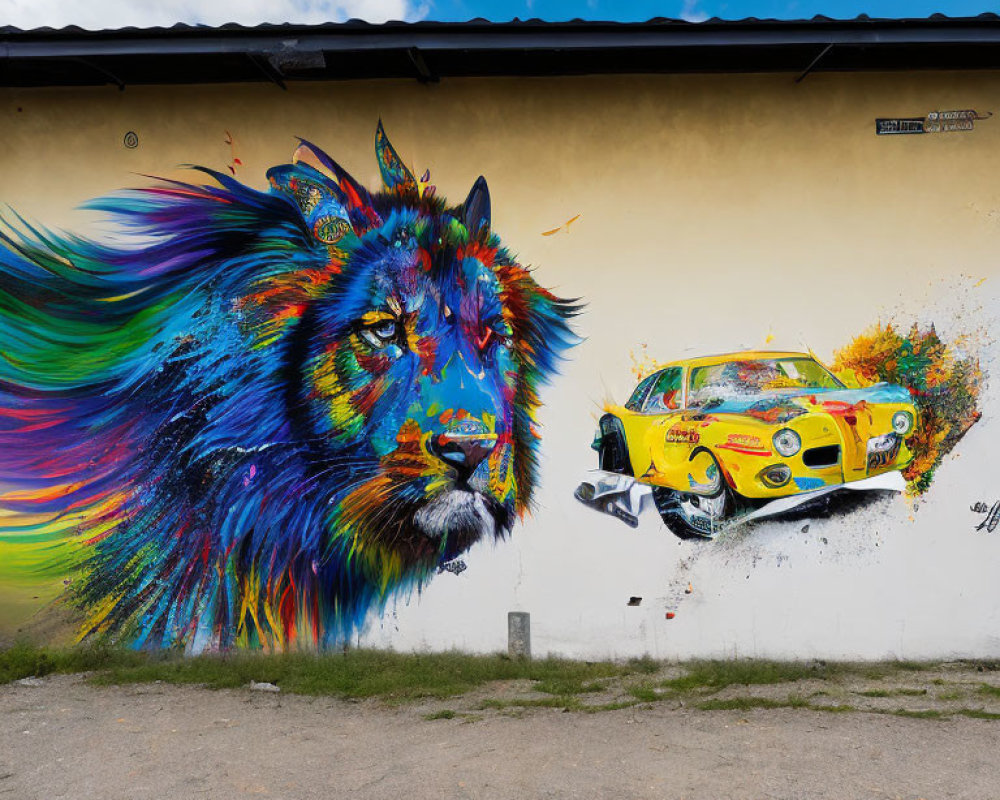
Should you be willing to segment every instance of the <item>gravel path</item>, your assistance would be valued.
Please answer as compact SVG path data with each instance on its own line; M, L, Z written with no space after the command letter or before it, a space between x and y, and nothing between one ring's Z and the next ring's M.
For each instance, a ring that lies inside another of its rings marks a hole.
M917 719L864 712L828 713L802 709L703 711L668 703L597 713L569 713L547 708L461 715L448 719L427 719L442 703L390 707L375 701L354 702L243 690L219 691L161 684L107 688L92 688L80 676L56 676L28 685L0 686L0 798L37 799L245 798L476 798L772 798L812 800L823 798L976 798L1000 798L1000 721L965 718Z

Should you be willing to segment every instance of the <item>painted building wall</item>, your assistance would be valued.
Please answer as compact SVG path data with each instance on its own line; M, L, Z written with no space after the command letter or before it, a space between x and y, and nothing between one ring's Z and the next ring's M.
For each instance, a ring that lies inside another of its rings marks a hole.
M264 190L266 169L287 162L299 135L317 143L368 188L381 182L371 143L380 117L403 161L417 174L428 168L438 192L459 203L480 174L490 183L493 228L543 287L586 304L572 326L581 337L542 394L540 473L534 508L505 541L478 544L461 557L466 569L440 573L419 588L398 593L353 641L375 646L490 651L506 647L506 611L530 611L534 651L578 656L912 658L1000 654L1000 594L996 587L1000 531L976 530L1000 495L991 445L998 441L996 375L1000 228L1000 121L982 120L970 131L910 136L875 136L874 120L951 109L993 111L1000 78L990 73L813 75L796 85L788 75L449 80L437 85L385 81L292 85L287 93L269 85L71 90L2 91L2 199L26 219L91 236L109 232L97 213L75 210L86 199L147 182L143 175L191 180L181 164L203 164ZM827 364L853 339L881 322L902 331L932 325L954 353L978 358L985 376L978 399L981 417L943 460L929 489L918 498L902 495L843 514L763 521L706 542L678 540L650 510L633 529L576 501L572 492L598 460L590 446L604 405L626 401L642 365L742 349L809 350ZM74 611L58 601L72 575L39 575L18 541L0 539L0 634L24 629L52 639L71 635ZM138 134L136 149L122 146L128 131Z

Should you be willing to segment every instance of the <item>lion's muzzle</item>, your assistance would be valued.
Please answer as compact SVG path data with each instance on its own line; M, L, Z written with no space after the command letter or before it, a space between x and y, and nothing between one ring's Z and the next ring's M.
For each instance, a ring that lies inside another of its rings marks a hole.
M423 535L432 540L438 541L446 537L449 552L458 555L481 538L496 536L507 523L503 508L482 493L459 488L455 488L440 493L418 509L413 518L414 524Z
M489 456L496 446L499 437L494 433L449 433L434 434L428 441L428 451L433 455L455 469L458 474L459 483L463 483L473 474L480 463Z

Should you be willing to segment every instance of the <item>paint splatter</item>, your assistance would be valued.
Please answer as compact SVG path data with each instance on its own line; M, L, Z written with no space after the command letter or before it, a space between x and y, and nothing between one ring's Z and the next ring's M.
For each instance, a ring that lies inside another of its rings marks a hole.
M978 358L965 350L971 348L968 340L950 345L941 340L933 326L922 328L915 324L905 336L890 325L878 324L836 352L833 369L846 383L864 386L885 382L901 385L908 389L918 410L919 424L907 443L915 459L904 471L910 493L921 494L927 490L941 461L981 416L978 405L984 377Z
M568 233L571 225L582 216L577 214L562 225L558 227L545 231L540 234L543 236L551 236L563 230Z

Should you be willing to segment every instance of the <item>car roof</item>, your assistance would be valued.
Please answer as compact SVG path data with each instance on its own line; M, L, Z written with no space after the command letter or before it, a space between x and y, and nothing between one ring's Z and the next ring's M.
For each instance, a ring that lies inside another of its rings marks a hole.
M671 367L693 367L708 366L725 363L732 361L790 358L804 358L812 360L817 360L813 354L793 351L748 350L683 359L661 364L647 374L649 375Z

